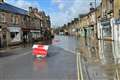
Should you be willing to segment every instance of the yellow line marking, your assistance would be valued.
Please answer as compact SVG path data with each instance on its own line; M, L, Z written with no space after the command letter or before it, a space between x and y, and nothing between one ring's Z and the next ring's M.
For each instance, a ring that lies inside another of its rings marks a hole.
M76 57L77 61L77 76L78 80L80 80L80 73L79 70L80 72L79 67L79 62L78 58L79 58L77 53Z
M80 76L81 80L84 80L83 75L82 67L81 60L81 56L79 55L78 54L79 58L79 64L80 70L79 68L80 72ZM79 54L80 54L80 53L79 52Z

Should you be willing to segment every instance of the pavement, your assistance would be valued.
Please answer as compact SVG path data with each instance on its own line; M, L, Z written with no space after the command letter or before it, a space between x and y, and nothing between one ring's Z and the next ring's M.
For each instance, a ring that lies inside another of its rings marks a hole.
M117 42L102 40L98 40L94 39L92 40L88 38L87 39L83 38L80 38L80 49L81 57L82 67L84 78L84 80L120 80L120 66L119 57L120 59L119 54L119 49L118 49L120 45L119 43L120 43L120 42Z
M21 45L12 46L5 48L1 48L0 51L0 57L5 57L19 54L18 51L19 50L24 50L26 48L30 48L32 46L29 44L28 44L24 45L25 46Z

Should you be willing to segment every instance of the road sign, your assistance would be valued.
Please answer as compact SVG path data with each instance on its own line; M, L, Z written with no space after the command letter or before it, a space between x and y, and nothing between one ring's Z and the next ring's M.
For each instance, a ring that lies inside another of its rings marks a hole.
M32 52L34 56L39 57L43 57L47 56L48 52L48 47L50 46L46 45L42 45L38 44L39 45L33 45L33 51Z

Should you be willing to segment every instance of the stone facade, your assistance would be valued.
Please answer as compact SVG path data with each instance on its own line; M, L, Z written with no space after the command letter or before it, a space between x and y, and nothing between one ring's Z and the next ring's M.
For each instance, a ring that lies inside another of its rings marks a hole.
M91 5L90 10L88 13L80 15L80 17L78 17L78 22L76 23L75 24L79 26L80 32L81 34L85 34L86 28L88 31L87 35L88 34L90 35L88 36L93 36L98 38L99 39L106 39L113 40L112 36L114 35L112 34L114 30L113 31L113 26L112 26L114 21L112 21L114 17L115 18L118 19L119 17L119 7L120 5L119 0L102 0L100 4L100 5L95 8ZM72 24L68 26L71 27L71 25L75 25L71 23L73 23L76 21L74 21L70 23Z
M114 0L114 5L115 3L114 8L114 18L117 19L120 17L120 0Z
M0 7L0 47L7 47L9 45L17 44L23 42L24 39L27 42L31 42L31 40L40 38L43 34L43 31L46 29L51 27L50 17L48 16L46 16L45 12L41 11L37 11L39 10L37 8L33 8L31 7L30 6L29 11L24 10L13 6L6 3L2 0L0 0L0 4L2 7ZM3 8L5 7L3 6L8 6L10 8ZM14 10L15 9L17 10Z
M118 0L114 0L114 16L112 20L111 20L113 28L112 26L112 39L116 41L120 41L120 1Z

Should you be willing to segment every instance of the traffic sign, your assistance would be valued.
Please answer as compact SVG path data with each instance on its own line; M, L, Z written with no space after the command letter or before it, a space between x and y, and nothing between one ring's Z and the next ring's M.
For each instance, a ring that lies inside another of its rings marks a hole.
M39 45L33 45L33 51L32 52L34 56L39 57L43 57L47 56L48 52L48 47L50 46L46 45L42 45L38 44Z

